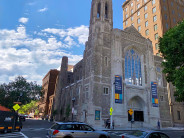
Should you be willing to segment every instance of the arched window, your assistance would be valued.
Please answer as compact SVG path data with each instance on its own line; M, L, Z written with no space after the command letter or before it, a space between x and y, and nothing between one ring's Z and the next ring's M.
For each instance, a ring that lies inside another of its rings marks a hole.
M101 10L101 3L98 3L97 10L97 18L100 18Z
M107 20L108 16L108 4L106 2L105 7L105 17Z
M125 56L125 81L128 85L129 84L135 85L142 86L142 79L141 64L141 60L139 55L132 49L128 51L127 52Z

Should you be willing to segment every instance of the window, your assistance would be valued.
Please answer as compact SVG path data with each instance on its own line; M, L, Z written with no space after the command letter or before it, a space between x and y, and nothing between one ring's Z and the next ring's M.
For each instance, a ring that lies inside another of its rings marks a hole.
M126 14L125 17L128 18L128 14Z
M157 42L155 45L155 49L158 50L159 48L159 46Z
M108 4L106 2L105 7L105 17L107 20L108 16Z
M128 25L128 21L126 21L125 23L126 27Z
M179 12L178 15L179 19L181 16Z
M180 111L177 111L177 114L178 120L181 120L180 113Z
M137 19L137 23L140 24L140 19L141 18Z
M133 1L131 4L131 8L133 5Z
M155 0L152 0L152 5L154 5L155 4Z
M144 118L143 111L134 111L134 121L139 121L143 122L144 120Z
M140 15L140 11L138 11L137 14L138 17Z
M174 12L176 11L172 10L172 14L176 13Z
M97 18L100 18L101 10L101 3L98 3L98 7L97 14Z
M162 1L165 2L165 0Z
M163 96L160 96L160 101L163 101Z
M133 26L134 26L134 23L130 24Z
M108 58L106 56L104 60L105 60L105 66L108 66Z
M148 2L146 1L148 0L144 0L144 3Z
M148 21L145 22L145 27L148 27Z
M155 36L155 40L159 39L158 38L158 33L156 33Z
M157 24L155 24L154 27L154 31L157 31Z
M140 6L140 4L137 4L137 10Z
M157 20L157 16L155 15L153 18L153 22L155 22Z
M127 12L127 6L125 9L125 12Z
M140 33L141 29L141 26L138 26L138 30Z
M147 6L145 6L144 9L145 12L147 10Z
M125 81L128 85L129 84L135 85L142 86L142 77L141 64L141 60L139 55L132 49L128 51L127 50L125 57Z
M131 11L131 14L133 14L133 8Z
M156 8L155 6L152 10L153 14L154 13L156 12Z
M133 15L131 18L131 21L133 21L134 17L133 19Z
M167 9L165 5L164 8L165 12Z
M173 17L173 22L176 23L175 17L174 19Z
M167 19L167 15L165 13L164 17L166 21Z
M145 32L146 36L150 35L149 34L149 32L148 28Z
M109 88L105 87L104 88L104 94L107 95L109 94Z
M179 10L179 6L177 6L177 10Z
M166 25L166 29L170 28L169 27L167 22Z
M173 6L173 2L171 2L171 6Z
M147 12L144 16L146 20L148 16L148 13Z

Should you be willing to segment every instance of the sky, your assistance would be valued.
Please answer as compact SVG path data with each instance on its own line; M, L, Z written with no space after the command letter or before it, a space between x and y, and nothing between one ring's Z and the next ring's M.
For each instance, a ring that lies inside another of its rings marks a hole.
M83 52L85 48L85 43L88 39L91 2L91 0L0 0L0 84L4 83L8 83L14 80L18 76L22 76L27 79L28 82L32 81L37 83L41 85L43 77L48 73L50 69L59 69L61 62L62 56L68 56L70 65L74 65L83 58ZM123 29L122 3L126 0L113 0L113 28Z

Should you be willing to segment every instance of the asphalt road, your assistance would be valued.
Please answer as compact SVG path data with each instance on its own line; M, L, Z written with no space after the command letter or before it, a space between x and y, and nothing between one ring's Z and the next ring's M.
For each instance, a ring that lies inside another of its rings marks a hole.
M21 132L16 132L4 134L0 134L0 138L46 138L46 135L49 127L50 128L52 126L53 122L49 122L45 120L28 119L24 122L23 123L23 130L22 128ZM171 137L169 138L184 138L184 131L180 131L172 130L174 131L169 130L171 131L162 131L165 133ZM108 131L111 135L111 138L121 138L121 135L124 133L126 133L126 131L110 131L112 130Z

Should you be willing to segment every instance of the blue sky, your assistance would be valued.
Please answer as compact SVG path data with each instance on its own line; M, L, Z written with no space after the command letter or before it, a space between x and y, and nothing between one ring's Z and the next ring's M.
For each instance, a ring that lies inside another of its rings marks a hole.
M40 84L42 84L42 79L47 72L51 69L57 69L60 67L61 61L62 56L69 56L69 64L73 64L73 65L82 59L83 52L88 36L88 31L90 15L91 0L1 0L0 3L0 70L0 84L9 82L19 75L23 76L29 81L35 81ZM114 28L122 29L123 27L122 5L125 0L113 0L113 8L114 24Z

